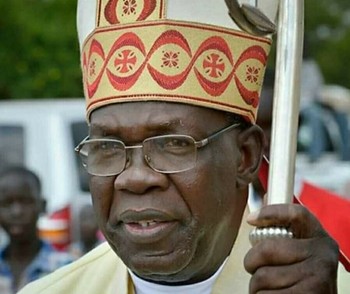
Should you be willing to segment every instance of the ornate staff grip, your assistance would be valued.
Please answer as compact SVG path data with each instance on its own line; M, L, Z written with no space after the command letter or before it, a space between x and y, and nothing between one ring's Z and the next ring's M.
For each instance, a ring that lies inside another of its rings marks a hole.
M293 234L290 230L283 227L269 227L265 228L254 228L251 232L249 236L250 243L254 246L255 245L259 242L266 239L288 238L293 238Z

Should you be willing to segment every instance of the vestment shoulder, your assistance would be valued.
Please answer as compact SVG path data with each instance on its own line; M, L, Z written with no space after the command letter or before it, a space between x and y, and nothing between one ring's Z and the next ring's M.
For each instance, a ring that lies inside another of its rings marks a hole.
M39 280L29 284L20 291L19 294L60 294L62 293L69 294L86 293L84 294L100 293L101 289L107 289L118 277L122 280L128 280L123 278L127 276L127 270L125 266L110 247L108 243L104 243L99 246L76 261L68 265L63 267Z

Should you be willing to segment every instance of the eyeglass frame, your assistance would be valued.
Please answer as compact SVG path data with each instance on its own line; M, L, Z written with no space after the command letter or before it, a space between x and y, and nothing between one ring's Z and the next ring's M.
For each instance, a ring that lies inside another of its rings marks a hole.
M116 139L105 138L89 139L90 136L85 137L73 150L81 157L80 152L83 147L85 143L94 142L102 142L100 141L109 142L117 142L122 144L124 148L126 158L125 163L123 168L120 172L111 174L103 175L96 174L88 172L90 175L103 177L116 176L120 174L125 170L127 162L127 149L134 149L143 148L143 142L158 138L164 138L176 136L186 137L192 139L194 143L195 148L199 149L208 145L209 143L222 134L228 131L237 128L243 124L236 122L219 130L201 140L197 141L191 136L187 135L177 134L172 134L155 136L149 137L143 140L141 144L137 145L126 145L123 141ZM193 167L178 171L162 171L155 168L150 165L149 161L144 153L145 161L150 168L155 171L164 174L171 174L183 172L189 170ZM86 165L82 164L87 171Z

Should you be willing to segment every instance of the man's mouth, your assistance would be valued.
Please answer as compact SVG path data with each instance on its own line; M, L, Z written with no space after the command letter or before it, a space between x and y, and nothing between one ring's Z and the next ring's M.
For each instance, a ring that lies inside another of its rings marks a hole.
M120 219L120 223L126 236L132 241L136 243L140 243L144 244L157 242L165 238L177 227L178 221L174 219L169 215L159 211L153 210L145 210L141 211L129 211L122 213Z
M8 229L10 234L13 235L20 235L24 233L25 231L25 226L21 224L12 224Z
M143 228L145 228L153 226L157 224L157 222L155 221L143 221L135 223L137 224Z

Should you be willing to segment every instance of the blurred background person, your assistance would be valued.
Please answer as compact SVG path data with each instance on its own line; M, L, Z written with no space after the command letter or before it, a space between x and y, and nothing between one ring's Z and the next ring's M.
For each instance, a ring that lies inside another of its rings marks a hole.
M99 230L92 204L86 204L82 206L79 215L79 228L80 240L74 243L70 247L69 252L74 258L78 258L94 248L102 242L100 237Z
M342 161L350 161L350 129L349 125L350 123L349 119L350 113L350 90L345 87L338 85L327 84L322 86L318 94L318 102L321 106L323 111L322 112L323 122L334 143L334 149L338 150L339 156Z
M342 106L350 104L350 95L345 87L330 85L325 84L323 74L318 64L310 52L310 44L309 37L306 35L304 42L303 60L301 74L300 112L301 128L301 142L308 153L308 157L311 162L318 161L325 151L337 148L340 160L346 161L350 160L350 141L349 136L350 134L347 108Z
M15 293L27 283L39 278L72 261L72 258L66 253L57 252L53 247L40 239L37 230L37 222L40 214L45 211L45 201L41 194L41 184L37 175L31 171L23 167L10 167L0 172L0 223L4 230L8 236L8 243L3 246L0 250L0 294L10 294Z

